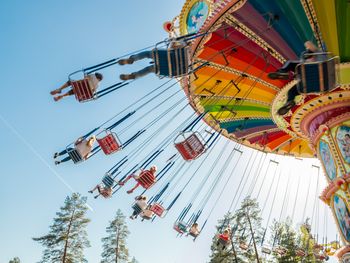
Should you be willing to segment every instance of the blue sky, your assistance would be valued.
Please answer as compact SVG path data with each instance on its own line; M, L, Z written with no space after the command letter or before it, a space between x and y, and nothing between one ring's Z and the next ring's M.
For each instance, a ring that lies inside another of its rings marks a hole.
M80 136L120 111L163 82L154 76L148 76L110 95L93 102L81 104L70 98L54 103L48 92L66 81L68 73L153 44L167 37L162 27L163 22L170 20L180 13L183 2L167 0L139 1L95 1L89 0L63 1L1 1L0 8L0 27L2 34L0 67L2 79L0 105L0 142L2 148L0 152L2 185L0 193L0 205L2 209L0 220L0 263L5 262L17 255L25 262L35 262L40 259L42 247L30 239L47 233L53 217L71 190L86 194L89 189L96 184L107 170L121 158L123 153L107 157L101 154L81 165L65 164L55 167L52 160L52 155ZM185 205L224 143L224 138L214 150L206 164L191 183L168 216L153 223L136 221L128 221L131 234L128 242L131 254L141 262L207 262L215 223L227 210L244 169L246 161L250 155L250 150L245 150L234 175L228 182L226 190L215 207L204 231L195 243L187 238L177 238L172 226L175 219ZM88 204L94 209L87 214L92 220L88 230L92 247L86 250L88 262L98 262L101 251L100 239L105 235L105 228L119 207L127 215L131 212L132 196L128 196L124 189L110 200L94 200L89 196ZM121 137L125 139L184 96L181 91L167 104L159 108L155 105L165 98L160 97L151 107L157 108ZM290 170L293 164L299 166L304 188L309 182L307 171L315 161L304 161L300 166L297 160L277 157L281 162L283 172ZM174 130L179 122L194 112L187 107L153 143L137 158L142 159L157 145L161 137ZM118 82L118 75L145 64L141 63L132 67L114 67L103 72L105 76L104 83ZM335 239L335 230L330 213L321 204L320 212L326 211L329 239ZM262 188L261 202L269 198L268 191L274 171L270 170ZM205 216L209 211L226 181L225 176L208 204ZM303 209L308 188L299 191L298 203ZM201 161L199 158L184 178L188 178ZM300 222L303 215L299 208L295 215L295 221ZM290 190L292 195L298 178L297 173L291 177L295 186ZM141 138L130 146L130 151L145 139ZM163 159L174 153L174 149L169 147ZM311 215L312 205L310 200L307 204L307 214ZM267 219L270 208L268 203L263 213ZM209 184L204 186L199 199L204 194ZM274 213L278 215L281 208L275 208ZM177 84L171 92L181 89ZM320 191L325 180L321 177ZM154 192L160 188L161 184L154 187ZM316 188L311 194L314 201ZM312 184L317 183L314 175ZM235 145L230 142L229 149ZM221 168L218 163L216 172ZM257 183L264 181L261 177Z

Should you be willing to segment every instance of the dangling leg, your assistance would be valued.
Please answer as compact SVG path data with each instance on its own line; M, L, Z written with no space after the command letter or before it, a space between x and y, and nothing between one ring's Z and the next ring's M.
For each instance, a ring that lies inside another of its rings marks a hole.
M66 149L60 152L56 152L53 157L54 158L58 158L56 157L61 156L68 153L68 151L72 150L74 148L69 148L67 149Z
M50 92L51 95L54 95L62 92L62 90L70 86L71 86L71 82L70 81L66 81L68 82L64 83L61 87Z
M67 161L71 160L71 157L69 156L65 158L60 161L55 161L55 165L57 165L63 162L67 162Z
M99 193L100 194L101 194L102 188L100 185L97 185L97 189Z
M128 176L127 176L124 181L117 182L119 183L117 184L123 186L126 182L132 178L136 177L134 176L136 175L132 174Z
M301 63L301 61L294 61L288 60L282 67L275 72L272 72L268 73L268 77L271 79L282 79L287 80L292 78L293 76L293 72L294 72L297 65Z
M74 91L72 90L71 90L66 93L62 95L57 95L59 96L54 97L54 99L56 102L60 100L65 97L69 96L74 95Z
M131 189L126 192L129 194L131 194L136 188L140 186L140 184L138 181L137 184Z
M137 54L133 55L126 59L121 59L117 62L119 65L132 64L136 61L141 60L145 58L151 58L153 57L152 54L154 52L150 51L144 51Z
M297 88L297 86L295 85L288 91L287 96L287 102L277 111L279 115L285 115L289 110L295 106L295 98L298 94L299 95Z
M99 185L97 185L91 190L87 192L92 193L97 189L99 189L99 186ZM97 191L101 192L99 190Z
M136 79L144 76L150 73L154 73L155 71L155 67L154 65L150 65L139 71L131 73L132 74L121 74L120 77L121 80L125 80Z
M136 210L134 210L132 216L131 214L130 219L135 219L137 217L138 213Z
M58 153L58 152L55 153L53 157L56 158L59 156L61 156L67 154L69 150L70 151L74 149L70 147L71 148L68 148ZM61 163L61 162L65 162L67 158L71 159L69 158L71 157L67 157L61 161L55 161L56 166L57 165Z

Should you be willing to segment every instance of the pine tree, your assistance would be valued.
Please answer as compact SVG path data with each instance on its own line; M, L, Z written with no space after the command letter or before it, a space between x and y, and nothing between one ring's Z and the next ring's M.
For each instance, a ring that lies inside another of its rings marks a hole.
M128 263L139 263L134 256L131 261Z
M271 243L273 247L280 246L286 249L286 253L284 255L280 255L275 252L272 253L275 262L300 262L301 258L296 255L296 251L298 250L298 242L297 235L296 231L292 228L292 222L290 218L288 218L283 222L279 222L274 220L271 227L270 227L272 235L271 236Z
M57 217L54 219L54 223L50 226L50 230L48 234L38 238L33 238L33 240L37 241L45 247L42 258L40 262L59 262L64 263L87 262L83 254L84 248L89 247L90 244L87 238L87 234L86 230L87 224L91 221L86 216L87 209L86 202L86 197L81 197L81 195L77 193L73 193L71 197L67 196L64 203L64 206L60 208L60 211L56 213Z
M323 261L316 258L315 255L317 251L316 252L314 245L318 243L317 242L311 233L312 231L311 226L309 223L309 218L306 219L306 220L301 226L299 230L299 247L305 251L306 255L303 259L303 262L318 263Z
M240 209L236 211L234 215L235 221L235 228L233 229L234 243L237 248L237 255L245 261L252 262L256 261L256 253L254 245L258 246L260 243L263 235L261 226L262 218L260 217L261 211L258 203L256 199L251 199L249 196L242 201ZM241 243L248 245L248 249L246 250L241 248Z
M21 262L19 258L17 257L13 258L13 259L8 262L10 263L20 263Z
M216 234L213 238L213 243L212 241L211 249L212 253L210 257L210 262L213 263L227 263L236 262L234 261L233 261L235 257L234 252L235 252L232 248L231 244L228 245L226 249L223 249L221 244L219 243L218 242L218 238ZM224 217L224 218L219 220L217 227L216 225L217 231L217 233L222 233L224 229L231 225L232 225L233 220L233 216L231 213L227 213ZM237 261L240 262L242 261Z
M129 232L125 221L125 217L122 212L118 209L114 218L106 229L108 236L103 238L102 237L103 247L102 258L101 263L110 263L114 262L116 263L127 262L129 255L128 250L126 246L126 240L130 232Z
M242 201L241 206L233 215L229 214L225 215L224 219L219 221L219 225L217 226L218 232L222 232L224 228L230 226L232 233L231 244L227 249L222 250L220 245L217 244L217 237L214 237L212 246L211 263L224 263L233 262L237 263L244 262L252 262L256 261L256 256L253 239L253 237L257 246L262 238L262 232L260 212L261 213L257 200L247 197ZM241 248L243 243L249 246L247 250Z

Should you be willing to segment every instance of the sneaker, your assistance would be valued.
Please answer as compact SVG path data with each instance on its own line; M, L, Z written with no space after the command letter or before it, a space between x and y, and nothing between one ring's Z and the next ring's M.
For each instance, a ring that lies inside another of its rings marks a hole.
M60 153L56 152L53 157L54 159L58 157L60 155L58 154Z
M92 194L94 192L91 190L87 192L90 193Z
M282 107L277 111L278 114L282 116L289 112L289 110L293 108L295 106L295 102L294 101L290 101L288 102Z
M61 93L61 91L56 89L56 90L51 91L50 94L53 95Z
M117 61L119 62L117 62L119 65L132 64L134 63L134 59L133 58L130 58L126 59L121 59Z
M61 163L60 161L55 161L55 165L57 165Z
M63 97L61 96L56 96L55 98L54 96L54 101L58 102L56 101L58 101Z
M135 75L133 74L121 74L120 77L120 79L125 81L128 80L135 79Z
M133 193L133 190L128 190L127 193L129 194Z
M128 217L133 220L135 218L132 216Z
M272 72L268 73L268 77L271 79L275 80L276 79L288 80L290 78L290 74L287 72L280 72L276 71L278 72Z

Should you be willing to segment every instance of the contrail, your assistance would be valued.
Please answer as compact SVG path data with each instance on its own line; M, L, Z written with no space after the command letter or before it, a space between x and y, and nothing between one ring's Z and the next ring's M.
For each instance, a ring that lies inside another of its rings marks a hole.
M0 118L2 121L7 127L9 129L17 136L19 140L23 142L38 159L55 175L71 192L76 192L58 173L39 153L20 133L0 114ZM89 210L93 211L93 209L90 205L86 203L86 207L87 206Z

